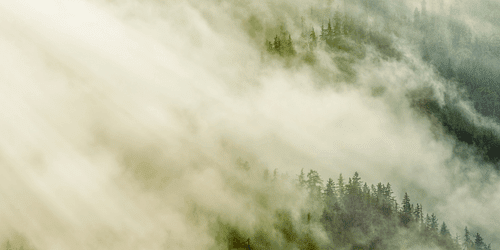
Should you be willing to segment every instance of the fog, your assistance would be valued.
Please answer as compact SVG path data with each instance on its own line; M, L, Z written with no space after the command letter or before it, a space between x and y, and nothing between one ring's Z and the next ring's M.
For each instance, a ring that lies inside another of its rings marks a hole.
M354 72L350 76L323 51L317 51L317 66L293 62L289 64L265 55L264 41L273 37L279 22L285 23L294 39L300 36L300 17L305 16L307 25L320 29L320 18L306 14L312 9L343 8L373 21L372 26L391 22L383 10L403 10L409 17L420 4L411 3L395 5L389 1L344 3L332 1L200 1L9 0L0 2L0 101L2 110L0 128L0 237L14 241L21 234L35 249L218 249L212 224L218 218L252 235L259 228L272 227L271 217L277 209L286 208L296 212L307 206L304 195L285 182L271 192L261 178L265 168L295 178L302 168L318 170L324 179L352 175L356 170L367 183L390 182L398 199L406 192L429 213L434 213L449 225L453 236L462 234L466 225L497 247L500 243L498 209L500 202L500 187L495 158L482 158L481 144L473 144L459 138L454 121L466 120L471 127L492 131L492 144L499 135L498 112L477 112L477 101L468 97L468 89L441 75L421 58L419 48L406 39L420 33L410 28L399 36L390 35L393 45L403 55L402 59L385 59L377 49L367 48L366 56L349 65ZM499 29L497 20L486 11L493 2L485 1L458 18L462 22L486 23L484 33ZM431 100L438 108L427 113L418 100ZM239 169L241 161L248 161L249 171ZM443 16L453 2L444 1ZM259 22L252 24L247 21L253 15ZM439 15L439 9L427 7ZM324 238L319 227L317 237Z

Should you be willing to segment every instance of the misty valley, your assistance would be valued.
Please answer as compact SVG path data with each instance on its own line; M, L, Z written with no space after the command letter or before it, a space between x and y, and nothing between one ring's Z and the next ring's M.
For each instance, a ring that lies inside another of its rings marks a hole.
M500 3L496 0L401 0L173 0L7 0L0 2L0 106L0 250L116 249L301 250L339 249L480 250L497 249L500 245L500 46Z

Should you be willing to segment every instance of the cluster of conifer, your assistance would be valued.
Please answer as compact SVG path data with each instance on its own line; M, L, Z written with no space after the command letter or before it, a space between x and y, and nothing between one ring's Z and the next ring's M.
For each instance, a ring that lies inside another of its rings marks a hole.
M276 35L273 42L266 40L266 45L268 53L277 54L284 57L293 56L296 54L296 50L295 50L291 36L285 29L283 25L280 28L281 31L279 35Z
M292 180L284 175L280 178L275 169L273 178L269 178L269 173L266 169L263 179L272 186L280 186L283 182L293 181L299 190L307 194L307 207L301 211L300 220L294 219L290 210L282 208L275 211L274 220L274 229L282 236L276 237L276 232L258 230L253 234L244 233L235 228L219 221L219 230L217 238L227 242L227 249L306 249L310 250L329 249L403 249L415 247L460 250L464 249L485 250L491 249L491 246L486 244L478 232L476 237L473 241L466 226L464 237L452 236L445 222L439 225L437 215L424 213L422 205L417 203L415 207L410 201L410 196L406 192L400 205L395 199L390 182L386 184L369 185L362 181L357 172L345 181L341 173L336 183L331 177L327 180L325 186L322 179L317 171L311 169L306 175L303 169L296 179ZM318 226L327 235L328 243L318 237L317 233ZM276 239L284 239L284 243Z
M410 201L409 196L406 192L400 206L393 195L390 183L373 185L369 186L366 182L363 184L357 172L345 183L341 173L336 184L330 177L324 187L321 179L316 171L310 170L306 177L303 171L298 177L297 182L300 187L308 190L310 199L323 201L323 211L319 220L328 233L333 245L338 246L352 246L352 249L400 249L402 242L395 242L391 240L397 238L403 230L412 240L403 244L416 245L438 246L442 249L477 249L484 250L491 249L490 245L486 245L478 232L474 241L471 240L470 234L466 226L463 242L461 244L458 236L452 239L451 234L445 222L439 227L437 216L433 214L424 214L422 205L417 203L415 207ZM363 239L364 244L359 244L359 239Z
M311 57L312 52L318 48L328 51L342 51L347 52L361 58L365 55L364 45L372 45L386 58L400 58L401 54L393 48L392 42L388 36L369 28L365 23L339 11L335 11L332 18L326 19L319 29L312 26L306 25L304 19L302 18L300 37L292 39L292 37L283 24L280 26L280 30L272 40L265 39L265 47L269 53L279 55L283 57L289 57L301 54L306 58Z

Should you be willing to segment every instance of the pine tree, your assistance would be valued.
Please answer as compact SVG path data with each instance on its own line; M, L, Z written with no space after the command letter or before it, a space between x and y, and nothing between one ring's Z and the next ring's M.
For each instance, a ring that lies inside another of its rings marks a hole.
M427 212L426 216L425 223L427 229L430 230L431 228L431 218Z
M270 41L266 39L266 46L267 52L272 53L273 53L274 50L273 45Z
M464 240L465 249L469 249L472 245L472 241L470 236L470 232L469 232L467 227L465 227L465 231Z
M417 222L420 222L420 216L421 218L420 209L420 205L417 203L416 209L414 211L414 217Z
M327 182L326 187L324 193L325 198L325 202L327 206L332 206L335 202L335 185L332 179L330 177Z
M333 32L336 40L338 40L342 34L342 18L340 12L336 12L334 16L334 21L335 23L333 28Z
M353 189L357 191L359 191L361 187L361 180L360 182L361 178L359 176L358 172L355 172L353 177L352 180Z
M344 195L345 188L344 185L344 180L342 174L339 175L338 183L338 187L337 189L339 193L339 197L342 198Z
M477 250L483 250L485 246L485 243L484 243L482 238L478 232L476 235L476 237L474 242L475 248Z
M334 41L335 37L333 29L332 30L331 20L329 20L328 25L326 30L326 34L325 39L326 44L332 48L333 48L334 44Z
M321 28L320 39L321 41L325 41L326 39L326 29L325 31L324 26L322 22Z
M441 226L440 233L442 236L451 237L451 235L444 221Z
M316 49L317 43L317 38L314 28L312 28L312 30L310 34L310 44L309 48L310 50L314 50L315 47Z
M402 202L402 209L400 217L401 222L404 226L408 227L409 223L411 222L412 216L412 211L410 201L410 199L406 191Z
M432 230L432 231L436 232L438 229L438 220L435 214L433 213L431 216L431 222L430 227Z
M317 171L313 170L309 170L311 171L307 174L308 179L307 180L307 186L310 193L311 197L316 199L320 198L321 194L322 186L322 181Z
M420 223L423 224L424 224L423 209L422 205L420 205L420 214L419 212L420 216Z
M298 181L299 187L304 188L306 183L304 171L304 170L302 167L300 175L298 175Z
M276 35L274 39L274 43L273 46L274 52L280 54L278 55L282 55L282 51L280 38Z
M284 55L287 56L294 56L296 52L295 53L295 48L293 46L292 36L290 35L288 35L288 39L284 41L286 41L284 49Z

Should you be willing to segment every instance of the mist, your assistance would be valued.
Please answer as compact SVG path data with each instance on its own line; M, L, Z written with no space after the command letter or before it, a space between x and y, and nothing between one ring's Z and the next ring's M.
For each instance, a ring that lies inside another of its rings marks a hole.
M421 58L429 44L444 44L430 31L425 46L421 46L422 30L407 23L394 21L393 15L411 16L422 5L407 1L396 5L389 1L354 1L349 3L333 1L173 1L35 0L0 2L0 100L2 108L0 136L0 243L9 239L14 246L26 241L34 249L222 249L217 239L218 225L232 225L249 236L272 230L276 211L289 210L292 220L299 220L300 212L309 206L306 195L284 178L273 190L261 178L267 169L294 180L301 170L315 169L325 178L337 178L340 173L350 176L356 171L366 183L391 182L398 200L407 192L423 205L426 212L435 214L450 227L453 236L462 234L465 226L482 235L495 246L500 245L497 210L500 203L499 157L500 126L496 107L500 89L495 84L499 58L485 52L475 58L457 59L452 46L435 49L427 61ZM314 52L314 63L278 59L265 53L265 41L274 37L282 23L294 40L300 36L301 16L308 27L319 29L336 9L352 14L370 33L370 46L348 53L333 55L323 48ZM453 19L457 27L471 25L486 36L498 32L498 21L490 11L499 5L491 1L455 3L445 0L442 7L426 7L438 19L447 17L450 6L458 6L462 11ZM449 60L438 60L440 50L455 62L453 75L444 74ZM323 229L319 225L312 230L319 243L328 244ZM286 240L275 234L268 236L281 243ZM443 39L452 39L453 34L446 34Z

